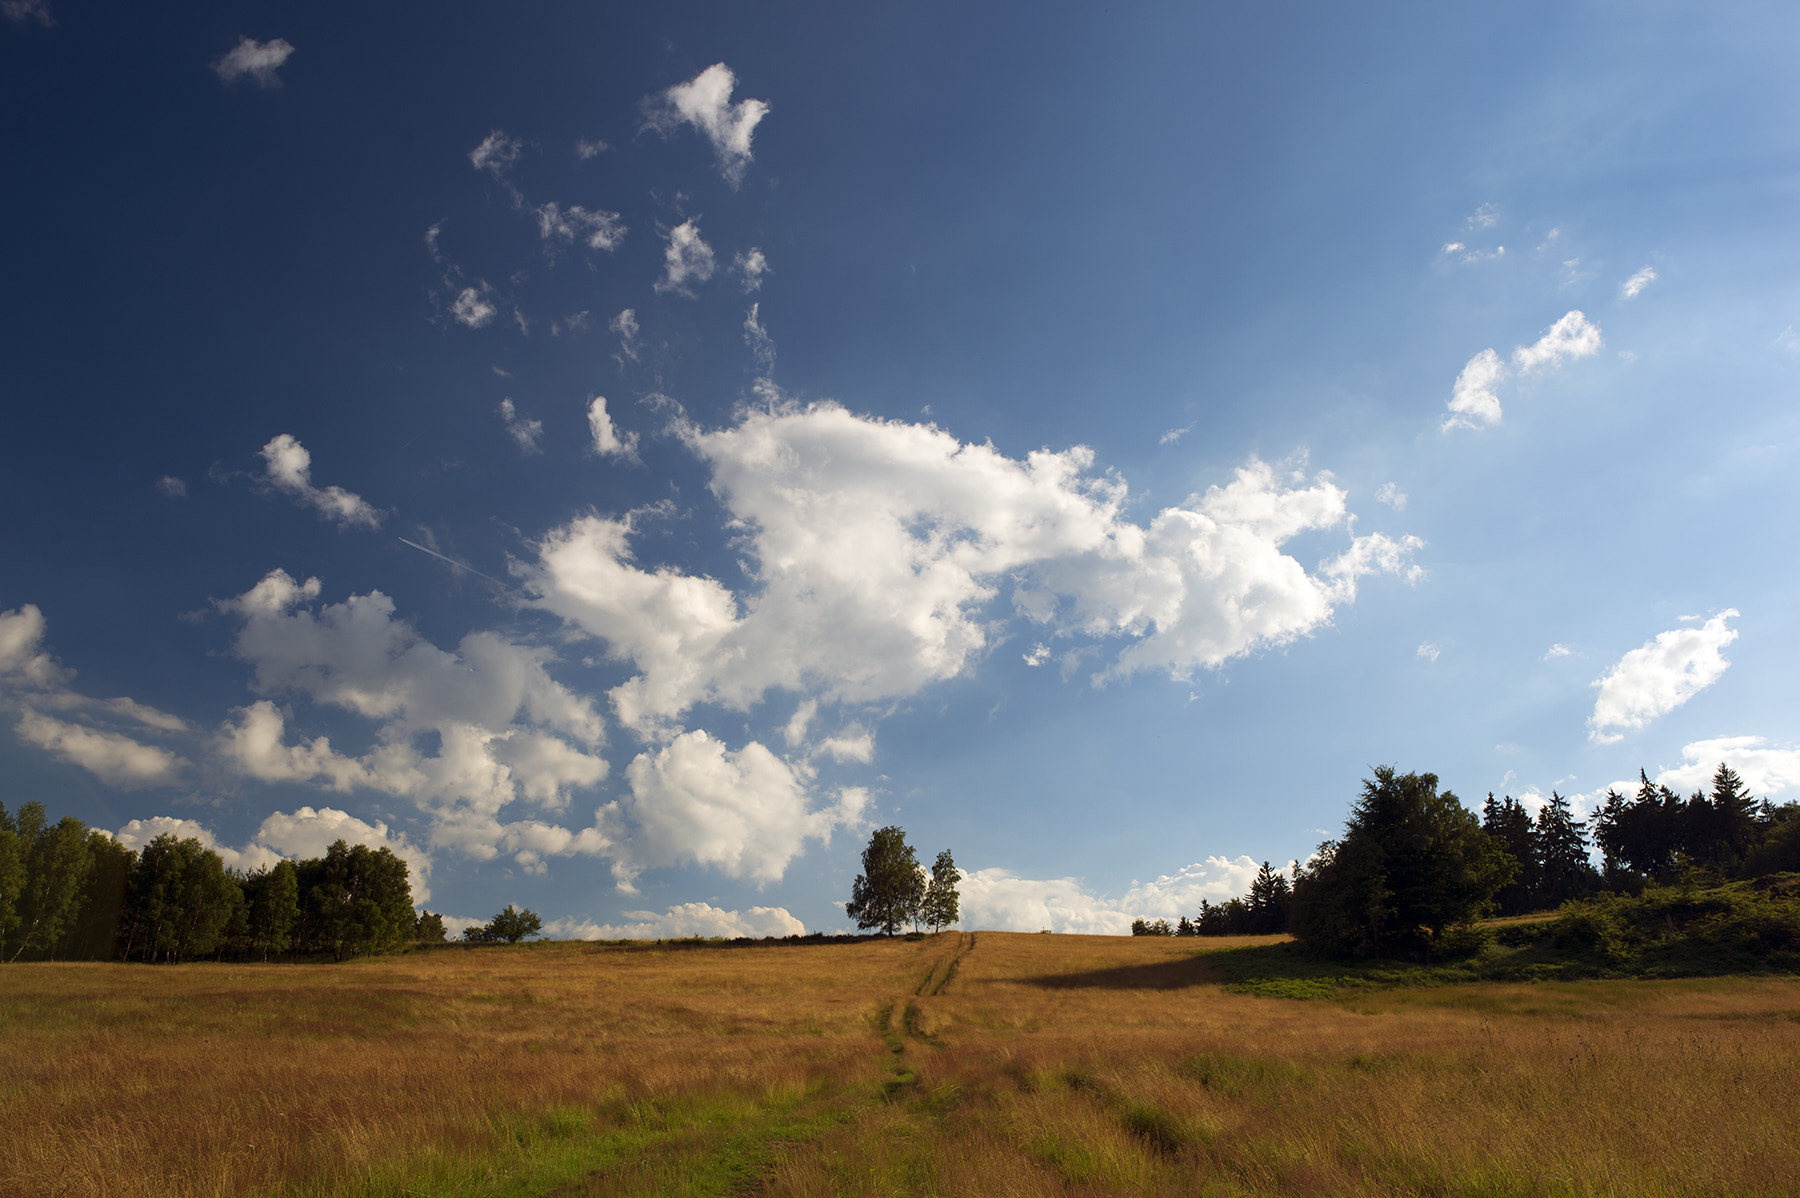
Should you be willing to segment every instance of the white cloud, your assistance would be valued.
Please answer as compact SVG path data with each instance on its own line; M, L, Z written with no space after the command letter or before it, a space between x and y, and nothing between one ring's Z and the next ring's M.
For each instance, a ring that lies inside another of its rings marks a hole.
M724 63L716 63L689 80L643 102L645 125L666 137L685 122L706 135L715 152L722 175L734 189L752 160L751 142L754 129L770 109L767 102L748 98L731 105L730 98L737 82L734 74Z
M690 284L708 281L714 272L715 266L713 251L704 241L694 220L688 220L670 230L664 258L664 275L652 285L658 293L672 292L691 297L693 293Z
M575 146L575 152L577 159L585 161L595 157L611 148L604 140L596 139L577 139Z
M157 480L156 484L158 491L168 498L184 498L188 492L185 481L178 477L172 476L163 476Z
M375 745L354 760L336 753L324 737L287 744L284 717L270 702L254 704L221 729L215 742L221 759L240 772L269 781L291 780L343 791L363 786L412 799L431 822L431 842L483 860L510 851L530 868L549 855L603 852L606 841L592 828L577 833L535 820L502 822L502 810L520 799L550 811L566 808L572 791L595 786L607 776L607 763L595 753L602 740L601 720L589 702L548 676L548 651L515 644L489 632L470 633L451 654L425 641L394 615L393 601L377 591L314 611L308 606L322 591L316 578L299 583L277 569L242 596L218 605L243 621L233 642L236 655L254 667L254 687L264 695L297 694L375 721Z
M753 247L747 252L741 252L734 257L733 268L741 277L744 291L749 294L760 289L763 276L769 269L765 255L759 248Z
M1189 425L1178 428L1171 428L1164 431L1159 438L1158 445L1174 444L1194 427L1191 422Z
M619 213L598 209L590 211L577 204L564 208L553 201L534 208L541 239L553 243L572 244L579 239L589 249L611 252L621 244L628 230Z
M620 835L612 870L624 889L644 868L692 862L713 867L729 876L766 883L778 880L809 838L828 842L835 827L855 824L869 798L859 787L844 790L833 805L811 810L804 776L755 740L734 752L702 729L677 734L665 747L638 755L626 769L631 796L603 810L599 825L610 835L622 820L629 828L629 841Z
M1462 241L1452 241L1443 245L1440 250L1440 256L1457 259L1465 264L1471 264L1499 259L1505 256L1506 248L1502 245L1490 250L1476 248L1472 248Z
M1684 764L1659 772L1654 781L1682 794L1708 789L1718 764L1726 764L1741 776L1749 792L1760 797L1772 797L1800 785L1800 747L1776 745L1758 735L1713 738L1689 743L1682 748Z
M523 144L498 130L493 130L468 155L472 168L488 173L497 179L503 178L520 156Z
M467 328L483 328L492 321L499 310L490 298L491 292L485 283L479 286L466 286L458 294L451 307L452 316Z
M637 673L609 694L622 721L648 735L667 728L697 701L748 709L773 687L828 701L867 703L903 697L960 673L992 644L991 605L1009 585L1013 612L1060 635L1126 641L1103 679L1151 668L1179 676L1306 635L1328 621L1336 604L1354 601L1358 578L1371 573L1421 574L1407 560L1421 542L1376 535L1352 538L1348 550L1310 573L1280 547L1301 532L1345 526L1344 493L1326 478L1285 480L1254 460L1230 483L1160 512L1146 528L1122 519L1125 483L1086 475L1093 454L1083 447L1012 460L987 445L963 444L936 427L872 420L823 404L749 412L735 426L708 433L677 419L677 431L712 470L711 487L742 539L755 590L740 597L715 579L635 565L630 549L634 519L582 516L543 538L536 563L520 571L536 602L605 644Z
M294 51L294 47L284 39L278 38L260 43L246 36L241 38L238 44L211 65L223 82L229 83L244 77L250 78L266 89L279 87L281 83L277 71Z
M762 938L805 934L804 925L783 907L753 907L742 911L720 909L702 901L675 906L660 914L648 911L627 911L623 913L624 923L603 923L567 918L547 922L543 928L550 937L577 940L647 940L689 937Z
M604 396L595 396L590 402L588 410L588 423L594 450L598 455L633 459L637 456L638 436L635 432L620 433L607 410L607 402Z
M637 362L639 354L638 336L640 328L634 309L626 308L609 322L609 329L620 337L620 353L616 356L622 367L625 360Z
M1800 355L1800 333L1797 333L1793 326L1789 325L1778 334L1771 344L1782 351L1791 355Z
M774 343L759 319L760 303L753 303L746 316L743 326L743 335L745 343L750 349L759 369L765 377L772 373L776 354Z
M1479 352L1469 360L1454 382L1452 398L1446 403L1450 414L1442 423L1441 429L1490 427L1500 422L1503 413L1496 389L1508 374L1505 364L1493 349L1489 348Z
M541 453L540 441L543 433L542 421L520 417L512 398L508 397L502 400L498 410L508 433L518 445L521 451L527 455Z
M40 609L32 604L24 604L17 610L0 612L0 677L10 685L37 688L61 688L73 677L72 672L63 668L43 646L46 623Z
M1457 378L1441 429L1492 427L1503 418L1497 389L1509 374L1505 363L1491 347L1472 357ZM1513 367L1523 376L1546 366L1557 367L1566 359L1596 355L1602 344L1601 331L1578 310L1572 310L1557 321L1532 345L1515 347L1512 357Z
M266 479L271 485L319 511L321 515L336 522L341 527L359 525L373 529L379 527L384 514L359 496L334 485L318 489L311 484L310 471L311 455L296 438L284 432L271 439L260 451L266 466Z
M1471 228L1491 228L1498 223L1498 208L1496 203L1490 202L1481 205L1467 220L1466 225Z
M1632 275L1622 284L1621 291L1622 298L1631 299L1636 297L1658 278L1657 272L1653 268L1646 266Z
M194 839L220 855L227 867L250 872L285 859L322 858L335 840L371 848L387 848L407 863L415 906L428 900L431 859L401 835L390 832L386 823L369 824L338 809L302 807L291 813L274 812L266 818L250 842L238 850L220 844L210 829L196 821L166 816L130 820L114 837L126 849L139 850L159 835L173 835L181 839Z
M58 720L28 708L22 713L17 730L21 738L91 773L109 785L125 789L174 784L189 765L187 761L169 750L143 743L125 735Z
M1426 642L1419 645L1416 651L1416 657L1434 663L1439 659L1442 650L1439 645L1430 642Z
M1400 489L1396 483L1390 481L1382 485L1374 494L1377 501L1385 504L1397 511L1404 511L1407 505L1409 497Z
M1597 354L1602 345L1601 331L1578 310L1571 310L1547 329L1537 342L1530 346L1517 347L1513 354L1514 367L1523 375L1544 366L1560 366L1564 359L1588 357Z
M1247 856L1230 859L1214 856L1148 883L1135 884L1121 897L1111 898L1091 893L1075 878L1025 879L1005 869L987 868L967 872L959 887L962 928L1033 932L1048 928L1052 932L1126 935L1134 918L1165 918L1171 922L1196 915L1202 898L1218 903L1245 894L1260 865Z
M1573 652L1569 647L1559 643L1553 643L1543 656L1542 660L1549 660L1571 656Z
M1022 655L1023 661L1029 666L1035 667L1043 665L1051 657L1051 650L1045 643L1038 642L1026 653Z
M1739 615L1737 609L1727 609L1699 627L1664 631L1638 649L1628 651L1612 669L1593 684L1599 691L1593 715L1589 720L1590 740L1597 744L1612 744L1679 706L1718 680L1729 666L1722 650L1739 636L1737 631L1726 626L1726 621Z

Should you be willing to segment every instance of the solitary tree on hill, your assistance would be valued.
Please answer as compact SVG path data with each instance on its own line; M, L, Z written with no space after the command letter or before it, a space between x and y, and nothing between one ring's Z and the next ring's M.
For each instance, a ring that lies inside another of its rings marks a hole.
M852 896L845 909L861 929L878 928L888 935L894 935L903 923L912 922L926 895L926 881L913 849L906 842L903 830L895 825L876 829L862 855L863 872L853 881Z

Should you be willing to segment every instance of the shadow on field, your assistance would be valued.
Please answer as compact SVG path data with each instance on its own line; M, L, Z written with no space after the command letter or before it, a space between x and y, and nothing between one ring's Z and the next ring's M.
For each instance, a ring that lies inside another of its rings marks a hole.
M1190 957L1146 964L1124 966L1072 973L1020 978L1026 984L1048 989L1174 990L1201 984L1213 984L1226 980L1214 963L1207 960L1213 953L1203 953Z

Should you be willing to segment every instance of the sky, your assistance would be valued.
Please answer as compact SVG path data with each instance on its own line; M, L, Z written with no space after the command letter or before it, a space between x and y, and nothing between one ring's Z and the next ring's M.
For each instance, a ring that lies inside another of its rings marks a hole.
M164 831L201 838L240 870L320 853L338 837L403 855L419 902L457 927L518 903L563 937L836 933L871 829L897 823L925 863L947 847L963 871L963 927L1110 933L1242 893L1259 863L1304 860L1342 821L1373 766L1434 773L1462 798L1571 796L1579 813L1640 773L1687 793L1727 761L1772 802L1800 799L1800 408L1800 92L1791 79L1800 12L1782 4L1260 5L437 5L425 24L408 8L0 1L0 227L0 803L39 801L137 847Z

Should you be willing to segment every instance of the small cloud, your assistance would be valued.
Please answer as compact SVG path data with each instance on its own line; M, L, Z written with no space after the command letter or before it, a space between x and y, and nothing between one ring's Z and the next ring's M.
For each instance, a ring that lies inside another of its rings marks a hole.
M1409 497L1401 491L1396 483L1390 481L1382 485L1375 493L1375 499L1391 507L1396 511L1404 511L1407 505Z
M1579 358L1595 355L1602 346L1601 331L1578 310L1572 310L1557 321L1533 345L1516 347L1512 361L1522 375L1547 365L1558 366L1566 358Z
M1195 426L1191 422L1190 425L1179 428L1172 428L1164 431L1159 438L1158 445L1166 445L1175 443Z
M1034 645L1030 651L1022 656L1025 663L1029 666L1036 667L1045 664L1051 656L1051 649L1045 644L1041 642Z
M663 277L654 283L654 289L660 293L672 292L692 297L691 283L708 281L716 270L713 250L704 242L695 220L688 220L670 230L665 255L665 268Z
M516 162L522 150L522 142L509 137L499 130L492 130L468 155L472 168L485 172L500 180Z
M1459 374L1453 386L1453 395L1446 405L1449 413L1440 427L1445 431L1455 428L1479 429L1497 424L1502 418L1502 410L1496 389L1507 373L1506 366L1494 349L1488 348L1472 357Z
M1722 651L1740 635L1726 623L1740 614L1736 609L1726 609L1698 628L1683 628L1662 632L1641 647L1627 652L1608 673L1591 684L1599 691L1593 715L1589 718L1590 740L1596 744L1612 744L1680 706L1723 676L1730 664Z
M1626 299L1631 299L1636 297L1658 278L1657 272L1652 268L1647 266L1631 276L1624 283L1621 288L1621 296Z
M638 438L636 433L629 432L621 434L607 411L606 400L604 396L595 396L590 402L588 410L588 421L594 450L598 455L626 458L636 458Z
M1800 335L1791 324L1782 330L1772 342L1773 346L1791 355L1800 355Z
M493 320L498 311L497 306L490 300L491 291L486 285L465 287L458 295L451 307L451 313L458 322L471 329L483 328Z
M1470 228L1491 228L1497 224L1499 218L1497 204L1490 202L1481 205L1467 220L1466 225Z
M1543 655L1542 660L1551 660L1570 656L1574 653L1570 648L1560 643L1554 643Z
M540 441L543 431L542 421L520 417L512 398L502 399L498 409L507 431L525 454L541 453Z
M578 159L585 161L595 157L611 148L604 140L597 139L578 139L575 144L575 154Z
M552 321L550 327L552 335L559 336L564 334L585 331L588 327L590 315L589 310L582 310L561 319Z
M164 476L156 481L156 487L160 493L169 498L184 498L187 493L187 486L183 479L173 476Z
M733 262L733 270L742 277L743 288L746 293L752 293L760 289L762 277L769 270L765 256L759 248L753 247L746 253L740 253L735 256Z
M723 63L714 64L690 80L643 101L644 126L666 137L685 123L704 133L713 147L722 175L735 190L752 159L751 142L754 128L769 111L767 102L747 98L734 105L729 102L737 81L733 72Z
M260 43L248 37L242 37L237 45L211 65L223 82L230 83L247 76L265 88L276 88L282 84L276 72L296 49L284 39L278 38Z
M1637 360L1637 356L1635 352L1631 350L1619 350L1617 356L1620 360L1626 362L1633 362Z
M1546 235L1544 241L1537 246L1537 253L1543 253L1548 252L1564 233L1559 227L1553 227Z
M1466 264L1471 264L1498 259L1507 253L1503 245L1490 250L1471 247L1460 241L1453 241L1445 244L1440 250L1440 257L1451 258Z
M746 316L743 327L745 343L750 349L763 375L767 376L772 374L775 357L775 346L766 329L759 321L759 303L753 303Z
M56 25L45 0L0 0L0 12L15 24L24 24L34 19L40 26L47 28Z
M1433 643L1427 642L1419 645L1416 651L1416 657L1430 662L1436 662L1441 654L1441 647Z
M291 434L283 433L271 439L260 451L266 466L265 479L269 484L317 510L321 515L336 522L341 528L359 525L373 529L379 527L383 514L361 497L338 486L314 487L310 480L310 452Z
M634 309L628 308L623 310L608 323L609 330L620 337L620 353L614 357L623 365L625 360L636 362L639 356L639 347L638 336L640 328Z
M598 209L590 211L576 204L565 209L553 201L534 208L541 239L554 246L559 243L567 245L579 240L588 248L609 252L614 251L623 240L627 231L619 213Z

